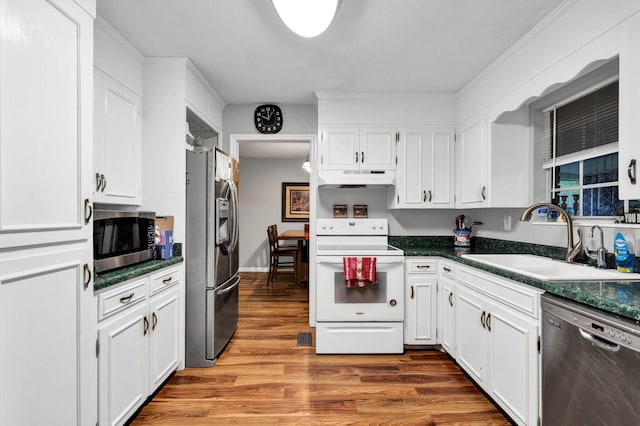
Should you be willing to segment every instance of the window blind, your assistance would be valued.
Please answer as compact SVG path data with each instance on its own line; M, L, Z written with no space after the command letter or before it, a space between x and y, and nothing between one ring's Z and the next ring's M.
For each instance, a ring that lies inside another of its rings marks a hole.
M604 145L618 141L618 80L612 83L573 101L548 112L545 117L545 126L548 131L549 151L549 158L554 158ZM553 142L555 135L555 145Z

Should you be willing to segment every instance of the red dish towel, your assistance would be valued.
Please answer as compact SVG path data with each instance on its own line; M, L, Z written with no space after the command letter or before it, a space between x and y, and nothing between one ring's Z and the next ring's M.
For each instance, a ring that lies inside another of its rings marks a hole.
M360 287L364 287L365 285L377 283L376 270L376 257L343 257L343 269L346 288L357 286Z

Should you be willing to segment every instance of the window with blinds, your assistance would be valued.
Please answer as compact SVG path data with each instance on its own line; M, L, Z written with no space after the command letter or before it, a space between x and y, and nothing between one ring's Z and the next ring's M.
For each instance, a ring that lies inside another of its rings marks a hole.
M542 166L551 173L550 190L552 202L562 207L572 216L617 216L623 213L625 203L618 199L618 164L617 159L618 143L618 80L605 82L590 92L583 93L545 111L544 119L547 160Z

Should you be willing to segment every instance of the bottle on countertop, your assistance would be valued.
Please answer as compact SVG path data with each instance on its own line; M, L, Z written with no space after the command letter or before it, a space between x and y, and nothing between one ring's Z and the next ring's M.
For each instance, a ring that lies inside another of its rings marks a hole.
M615 230L614 247L614 253L618 272L633 272L634 268L636 254L635 249L635 234L632 229L628 230Z

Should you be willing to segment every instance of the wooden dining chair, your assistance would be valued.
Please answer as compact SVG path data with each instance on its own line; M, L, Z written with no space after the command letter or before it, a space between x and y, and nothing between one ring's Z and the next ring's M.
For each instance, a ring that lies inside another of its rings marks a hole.
M269 248L269 273L267 283L267 285L274 280L275 276L279 274L291 274L295 280L296 273L295 266L295 261L297 254L297 247L281 246L279 245L277 229L277 225L270 225L267 229ZM291 258L291 260L284 260L284 258Z

